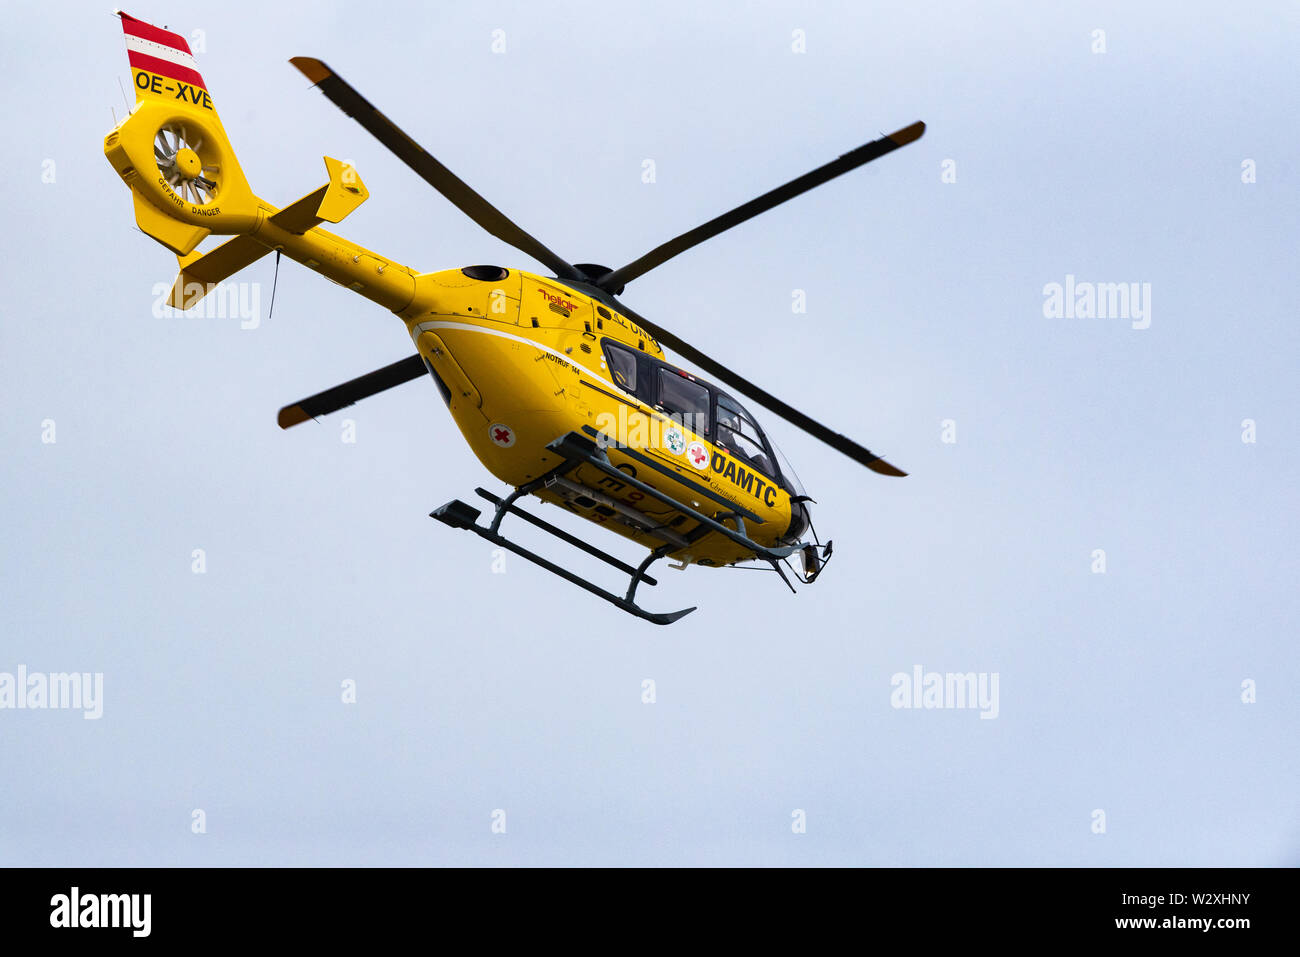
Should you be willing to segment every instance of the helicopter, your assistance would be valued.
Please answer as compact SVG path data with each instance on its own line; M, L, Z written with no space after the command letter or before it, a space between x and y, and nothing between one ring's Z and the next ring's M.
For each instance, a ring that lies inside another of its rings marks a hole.
M137 99L129 115L104 139L104 155L131 192L138 227L178 257L179 273L166 302L175 309L191 310L226 279L272 252L282 254L396 314L407 326L416 354L282 407L277 425L288 429L409 381L429 376L471 450L492 475L513 489L503 497L477 487L491 516L456 498L429 514L452 528L468 531L649 622L666 626L696 609L650 612L635 601L638 587L657 585L648 569L664 558L676 567L770 567L794 591L784 569L807 585L817 580L833 553L832 541L821 542L811 522L811 498L759 420L722 384L879 474L898 477L907 474L856 442L815 420L620 302L626 284L724 231L922 137L926 126L919 121L874 140L670 240L620 268L567 262L474 191L319 59L298 56L289 60L310 82L462 212L491 234L545 266L550 274L487 264L422 273L320 228L340 222L370 196L353 166L325 156L328 183L281 209L253 194L185 38L118 10ZM506 517L524 522L626 574L628 588L616 593L503 535ZM635 566L520 506L529 497L551 504L650 549ZM667 360L664 346L707 373L707 380ZM207 251L196 248L210 235L232 237Z

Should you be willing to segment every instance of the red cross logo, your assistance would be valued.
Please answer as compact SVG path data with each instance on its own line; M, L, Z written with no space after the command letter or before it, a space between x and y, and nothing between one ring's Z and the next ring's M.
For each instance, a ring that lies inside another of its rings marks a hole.
M515 435L512 429L504 424L497 423L490 426L489 433L490 440L498 447L509 448L515 444Z
M706 448L700 442L692 442L687 449L687 456L691 463L696 469L701 470L707 468L709 460L709 454Z

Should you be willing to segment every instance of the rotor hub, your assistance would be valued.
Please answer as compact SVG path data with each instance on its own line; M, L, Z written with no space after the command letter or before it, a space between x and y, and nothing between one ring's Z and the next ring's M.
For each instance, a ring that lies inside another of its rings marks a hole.
M613 271L610 267L601 264L585 263L573 264L579 270L593 283L599 283L602 278ZM623 291L624 287L621 283L617 288L606 290L613 295L620 295Z
M202 163L197 153L188 147L183 147L176 154L174 160L175 168L184 177L191 180L198 176L202 168Z

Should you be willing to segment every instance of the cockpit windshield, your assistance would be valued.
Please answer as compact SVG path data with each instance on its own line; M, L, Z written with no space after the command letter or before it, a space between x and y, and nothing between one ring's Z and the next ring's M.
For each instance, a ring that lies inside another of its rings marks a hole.
M803 496L807 494L801 482L794 471L788 460L779 448L778 449L773 442L772 446L777 459L784 481L788 488L796 496Z
M792 495L790 524L781 540L788 543L798 543L811 526L811 519L805 489L787 459L759 427L755 418L734 398L714 388L715 429L713 439L719 446L752 468L774 479Z
M757 424L756 420L736 399L716 390L716 421L715 440L739 458L765 474L777 479L795 496L806 496L804 488L787 459Z
M751 415L735 400L719 391L717 395L717 423L716 440L738 457L766 475L777 477L777 470L767 450L764 436Z

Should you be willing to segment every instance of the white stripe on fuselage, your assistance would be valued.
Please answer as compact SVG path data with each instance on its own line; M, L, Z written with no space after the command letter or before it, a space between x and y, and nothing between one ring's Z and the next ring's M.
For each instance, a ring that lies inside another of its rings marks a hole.
M531 347L554 356L566 363L577 366L585 374L625 395L640 409L640 403L635 396L560 352L530 339L487 327L471 324L440 320L420 323L412 329L412 337L417 343L420 332L438 329L453 329L481 333L511 340Z

